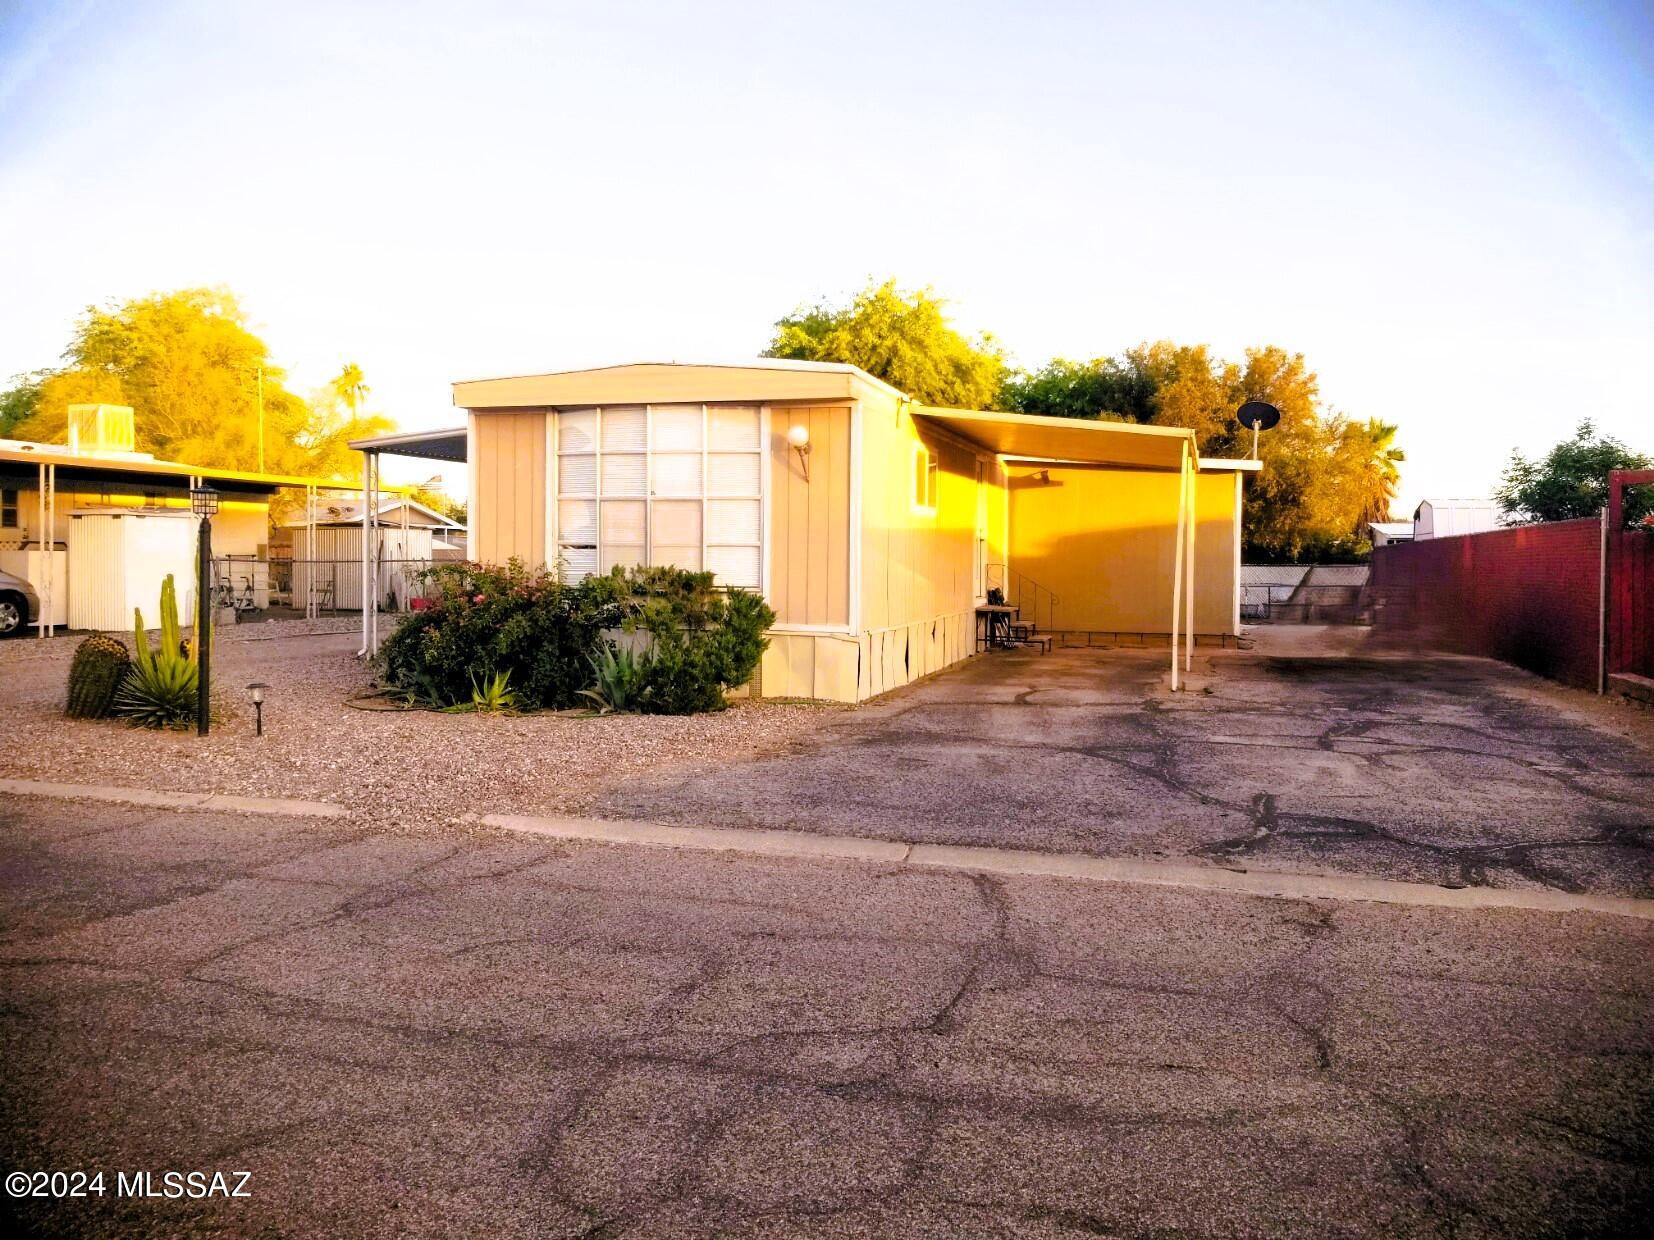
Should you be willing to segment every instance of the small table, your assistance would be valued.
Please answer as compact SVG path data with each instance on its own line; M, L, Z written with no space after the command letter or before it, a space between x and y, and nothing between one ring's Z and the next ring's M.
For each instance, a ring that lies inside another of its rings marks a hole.
M1003 604L984 604L976 607L977 631L977 651L980 652L994 647L1007 648L1012 644L1010 626L1012 617L1019 615L1019 607Z

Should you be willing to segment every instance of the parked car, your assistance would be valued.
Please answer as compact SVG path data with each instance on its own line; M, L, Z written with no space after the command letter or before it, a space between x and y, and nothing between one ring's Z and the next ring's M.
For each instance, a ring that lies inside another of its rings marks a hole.
M21 635L39 616L39 598L29 582L13 574L0 571L0 638Z

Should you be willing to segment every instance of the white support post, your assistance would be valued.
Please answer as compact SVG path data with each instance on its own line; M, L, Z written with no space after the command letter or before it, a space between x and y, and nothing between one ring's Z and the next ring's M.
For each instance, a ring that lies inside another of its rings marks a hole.
M1178 655L1179 622L1183 606L1183 577L1186 536L1185 526L1186 512L1185 498L1187 475L1187 444L1181 448L1177 508L1177 521L1174 542L1174 573L1170 637L1171 653L1171 687L1174 692L1180 689L1180 669Z
M305 594L305 619L316 619L319 613L316 602L315 581L315 531L317 488L309 484L306 488L305 559L304 586ZM297 589L297 573L295 568L292 589Z
M362 657L370 654L370 640L368 603L369 595L369 514L371 506L371 484L374 454L365 451L363 455L361 531L360 536L360 594L362 643L357 656Z
M1188 515L1187 524L1187 581L1185 623L1184 628L1185 672L1192 670L1192 653L1196 637L1195 628L1196 566L1195 562L1196 542L1196 529L1198 513L1197 474L1198 463L1191 452L1186 454L1187 502Z

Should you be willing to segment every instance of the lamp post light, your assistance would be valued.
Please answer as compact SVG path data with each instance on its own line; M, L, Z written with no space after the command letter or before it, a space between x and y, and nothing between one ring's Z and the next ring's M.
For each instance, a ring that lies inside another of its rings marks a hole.
M253 682L247 686L256 713L256 735L262 737L262 707L264 700L264 692L270 686L263 682Z
M197 731L200 736L208 735L210 727L210 673L212 605L211 588L211 518L218 510L220 493L203 482L190 490L191 511L199 520L199 548L196 633L198 676L197 707Z

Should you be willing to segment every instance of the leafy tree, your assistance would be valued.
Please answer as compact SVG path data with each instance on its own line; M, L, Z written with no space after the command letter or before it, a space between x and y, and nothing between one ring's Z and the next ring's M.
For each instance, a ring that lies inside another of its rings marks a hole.
M42 383L48 372L36 372L13 377L13 387L0 393L0 438L12 438L17 428L31 417L39 405Z
M1506 516L1516 523L1555 521L1593 516L1608 503L1608 474L1613 469L1645 469L1654 464L1649 456L1631 451L1617 439L1599 434L1590 419L1580 422L1573 437L1554 446L1540 461L1530 461L1515 451L1494 494ZM1652 507L1646 488L1630 488L1626 498L1627 519L1640 520Z
M765 357L854 364L926 404L972 409L991 408L996 404L1007 369L1002 352L990 336L969 339L950 326L941 301L928 289L905 293L891 280L862 289L845 308L823 304L801 308L779 321Z
M267 345L248 329L243 311L228 291L196 288L152 295L107 308L90 307L76 326L60 369L30 377L3 397L7 408L28 409L13 430L17 436L51 443L64 439L69 404L102 402L131 405L138 448L165 458L228 468L257 469L259 424L255 384L263 371L265 466L271 471L349 480L360 476L360 463L347 440L391 429L388 419L362 414L359 403L366 390L356 369L351 394L324 392L314 404L286 389L284 371L271 364Z
M1016 372L1007 376L999 402L1002 408L1016 412L1060 417L1147 422L1153 419L1156 389L1153 380L1126 358L1100 358L1084 363L1057 358L1035 372Z

